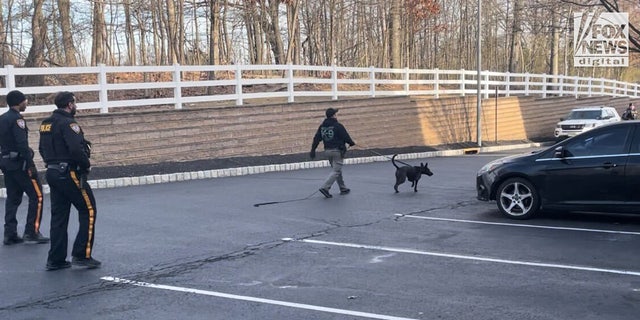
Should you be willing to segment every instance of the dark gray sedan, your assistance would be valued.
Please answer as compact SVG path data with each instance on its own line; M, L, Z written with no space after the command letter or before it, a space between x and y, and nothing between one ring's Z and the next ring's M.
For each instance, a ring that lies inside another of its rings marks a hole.
M510 218L517 219L526 219L534 216L542 209L575 211L640 213L640 121L625 121L599 127L556 144L542 151L498 159L483 166L477 173L476 187L478 199L484 201L496 200L499 211Z

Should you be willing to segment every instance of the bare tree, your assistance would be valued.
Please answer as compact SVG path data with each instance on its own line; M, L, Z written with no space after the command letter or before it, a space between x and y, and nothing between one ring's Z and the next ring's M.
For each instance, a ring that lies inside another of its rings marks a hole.
M403 37L403 28L401 24L402 19L401 14L401 5L400 1L391 1L391 7L390 11L391 19L391 28L390 43L391 59L390 64L392 68L402 68L402 51L401 45Z
M0 63L19 65L79 65L90 59L89 64L138 64L206 63L210 64L247 63L253 64L286 63L324 65L462 69L475 68L478 0L173 0L94 0L86 2L66 0L4 0L8 3L0 8ZM572 12L583 9L595 9L630 13L630 35L631 65L639 63L633 53L640 52L640 33L635 27L640 21L640 9L635 2L616 0L481 0L483 5L482 22L483 69L502 71L617 77L640 78L618 68L577 68L572 66L573 42ZM81 51L91 47L91 53Z
M299 14L299 0L283 0L286 4L287 8L287 23L288 37L289 39L287 47L285 63L299 64L300 53L299 49L300 45L300 41Z
M131 6L131 2L125 1L123 4L124 8L125 22L125 38L127 46L126 51L127 49L128 64L135 65L137 61L136 54L136 48L134 40L135 36L132 23L132 18L133 16Z
M522 21L523 5L522 0L515 0L514 2L513 21L511 33L510 51L509 58L509 72L518 72L522 70L522 36L523 30Z
M177 15L176 6L173 0L166 0L166 15L164 16L166 23L166 32L168 36L167 38L169 53L168 51L169 63L174 64L179 62L179 30L178 23L176 19Z
M0 5L0 66L9 65L15 65L16 63L7 35L7 34L12 31L5 29L5 25L10 25L11 19L11 9L13 1L9 0L7 4L8 12L6 20L5 21L3 10L3 6ZM0 84L4 84L4 79L0 78L2 81Z
M92 47L91 64L95 65L107 62L106 61L105 51L106 41L106 33L104 13L104 0L95 0L93 3L93 30Z
M45 0L33 0L34 11L31 28L32 32L32 44L24 65L26 67L41 67L44 65L45 55L45 43L47 35L46 21L45 21L43 13L43 7ZM21 85L28 85L39 86L44 85L44 76L38 75L26 76L17 78L16 81Z

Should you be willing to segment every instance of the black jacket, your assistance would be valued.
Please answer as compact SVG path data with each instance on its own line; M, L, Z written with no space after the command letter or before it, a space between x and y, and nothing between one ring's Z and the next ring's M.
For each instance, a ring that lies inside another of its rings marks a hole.
M33 156L33 150L29 147L28 140L28 128L22 115L14 109L10 108L9 110L0 116L0 149L3 156L7 156L12 152L17 152L18 156L14 158L14 160L27 161L27 167L34 167Z
M336 118L326 118L319 127L314 137L312 145L312 150L315 151L320 141L323 141L325 150L330 149L346 150L345 144L352 146L356 143L352 140L344 126L338 122Z
M79 171L88 171L91 165L89 159L90 155L87 146L88 142L85 139L82 130L75 120L73 115L60 109L56 109L51 116L42 121L39 132L40 134L39 151L44 161L48 164L56 164L62 162L67 162L72 168L76 166Z

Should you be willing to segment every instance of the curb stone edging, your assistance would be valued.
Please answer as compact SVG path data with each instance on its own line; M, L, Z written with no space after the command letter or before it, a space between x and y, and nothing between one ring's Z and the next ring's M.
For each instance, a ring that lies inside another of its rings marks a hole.
M315 161L281 164L272 164L256 166L207 170L203 171L183 172L166 174L148 175L136 177L125 177L94 180L89 180L88 182L92 189L102 189L133 186L176 182L183 181L240 176L273 172L288 171L326 167L330 166L327 160L319 160ZM442 157L466 155L466 149L456 149L454 150L445 150L416 153L399 154L396 158L400 160L408 160L422 158ZM477 153L492 152L545 146L549 143L525 143L521 144L502 146L479 147ZM345 159L345 164L358 164L387 161L390 161L392 155L380 155L380 156L349 158ZM6 198L6 188L0 188L0 198ZM43 193L46 194L50 193L49 185L45 184L43 187Z

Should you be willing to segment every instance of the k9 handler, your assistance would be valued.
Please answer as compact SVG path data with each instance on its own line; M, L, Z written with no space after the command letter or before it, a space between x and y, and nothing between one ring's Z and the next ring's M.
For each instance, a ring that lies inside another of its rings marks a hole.
M96 202L92 191L86 180L86 176L90 170L90 143L84 139L83 131L77 123L74 117L76 110L76 98L72 92L59 92L55 98L56 110L41 123L39 151L47 166L46 179L50 187L51 209L51 245L46 266L47 270L54 270L67 268L73 265L94 268L100 267L101 263L92 257L92 250L94 242L96 214ZM71 205L78 209L79 229L73 245L71 263L66 260L68 238L67 231Z

